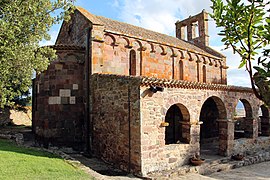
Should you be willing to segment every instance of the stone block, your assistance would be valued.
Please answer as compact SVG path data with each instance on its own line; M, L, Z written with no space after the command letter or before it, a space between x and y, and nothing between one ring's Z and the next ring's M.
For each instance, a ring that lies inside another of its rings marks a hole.
M61 104L61 98L57 96L55 97L49 97L48 102L48 104L52 105L55 104Z
M190 140L190 144L195 144L200 142L200 137L198 136L191 136Z
M69 104L70 100L69 99L71 98L67 97L61 97L61 104Z
M77 97L73 96L69 98L69 104L76 104L76 98Z
M60 89L59 92L59 96L62 97L70 97L71 95L71 90L69 89Z
M177 161L177 158L169 158L169 163L173 163Z
M78 84L73 84L72 87L73 90L78 90L79 88Z
M55 70L62 70L63 68L63 64L55 64Z

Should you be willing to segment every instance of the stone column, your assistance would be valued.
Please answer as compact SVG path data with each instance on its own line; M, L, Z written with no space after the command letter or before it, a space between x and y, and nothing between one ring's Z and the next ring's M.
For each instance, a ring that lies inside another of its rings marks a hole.
M268 117L260 116L261 124L261 135L266 136L270 136L270 118Z
M252 117L245 117L244 122L245 120L245 137L247 138L251 138L256 139L258 136L258 126L257 119L256 119Z
M194 30L192 24L193 23L191 23L187 25L187 37L188 41L192 40L194 37L193 33L194 35Z
M200 123L196 124L191 124L190 129L190 144L192 147L191 153L194 154L200 154Z
M190 126L191 126L189 122L181 121L180 122L180 123L182 127L182 139L183 137L182 141L185 143L189 143L190 141L190 137L191 135L190 130Z
M234 140L234 123L232 120L224 119L221 119L217 120L219 124L219 154L223 156L230 156L232 153L233 146Z

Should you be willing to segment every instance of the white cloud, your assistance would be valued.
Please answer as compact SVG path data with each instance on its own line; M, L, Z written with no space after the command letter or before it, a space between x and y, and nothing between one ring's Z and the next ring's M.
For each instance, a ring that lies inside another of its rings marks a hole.
M56 41L56 39L58 35L59 31L55 30L51 30L50 32L49 30L49 33L51 37L52 38L48 41L44 40L40 41L39 45L42 46L54 45Z
M119 0L113 0L112 4L111 5L115 8L119 8L120 7L120 3Z
M119 18L126 22L140 26L149 29L163 33L173 35L175 34L175 21L186 18L190 15L194 15L205 9L208 11L210 11L211 0L190 0L186 1L180 0L166 0L165 2L162 0L153 0L149 1L137 0L123 0L123 6L119 7L120 13Z

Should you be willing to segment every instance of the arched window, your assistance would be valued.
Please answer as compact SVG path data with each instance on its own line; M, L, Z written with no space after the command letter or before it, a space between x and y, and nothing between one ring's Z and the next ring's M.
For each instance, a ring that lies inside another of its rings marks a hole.
M131 50L130 53L130 59L129 63L130 63L129 71L129 75L131 75L135 76L136 74L136 54L135 50Z
M172 105L168 110L165 117L165 121L169 123L165 130L165 143L166 145L170 144L189 143L190 135L190 128L188 124L190 117L189 113L187 109L184 105L180 104L174 104L176 105Z
M182 80L184 79L183 64L183 62L181 59L179 62L179 79Z
M202 68L203 74L203 82L206 83L206 68L205 64Z

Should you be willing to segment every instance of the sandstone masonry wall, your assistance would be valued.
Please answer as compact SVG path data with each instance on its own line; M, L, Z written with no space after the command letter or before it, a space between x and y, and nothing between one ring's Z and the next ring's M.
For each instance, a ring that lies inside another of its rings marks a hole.
M87 31L90 25L89 21L80 13L77 11L75 11L71 16L70 20L68 22L64 21L61 27L60 33L59 33L55 44L57 45L62 44L66 45L70 45L85 46L86 44L86 39Z
M140 155L141 151L140 147L141 143L140 126L140 101L139 80L127 77L105 76L101 77L97 74L95 74L91 77L92 105L92 124L93 128L92 132L93 154L98 157L124 170L137 173L141 171L141 159Z
M63 50L58 50L58 59L50 64L47 70L36 77L34 89L34 97L33 108L34 118L32 123L37 137L47 145L50 143L57 145L71 146L77 149L83 148L84 139L83 138L84 108L84 97L85 93L84 86L84 51L72 50L73 49L67 51Z
M217 59L179 49L170 47L166 45L155 44L129 37L128 38L123 36L107 32L103 36L100 37L101 32L100 32L98 36L93 36L94 39L92 52L93 58L93 73L115 74L122 75L129 75L130 57L130 53L133 49L136 53L136 76L144 76L169 79L180 79L180 73L182 70L183 76L183 80L199 82L203 82L203 66L205 66L206 72L206 82L210 83L225 84L227 83L226 66L226 59ZM94 34L98 34L98 29L96 28L93 32ZM179 66L182 61L183 67ZM100 31L102 31L101 27Z
M252 93L244 92L235 92L223 91L176 88L165 88L163 92L152 93L149 91L149 87L141 87L141 119L142 132L141 136L142 142L141 144L142 148L141 157L142 155L142 164L143 174L147 174L148 172L157 171L175 168L187 163L189 158L195 154L200 152L200 125L199 118L201 109L204 102L210 97L217 97L224 103L225 111L223 113L223 119L220 119L219 126L220 130L219 141L219 149L226 155L234 153L234 147L237 146L237 141L234 141L234 124L232 120L234 116L234 111L239 99L245 99L251 104L253 116L255 120L258 116L258 110L260 103ZM165 121L165 115L169 108L175 104L180 104L186 107L189 113L189 120L190 134L189 143L186 144L182 143L165 145L165 127L161 127L161 123ZM257 131L258 124L252 124L253 128L253 139L257 138Z
M234 141L233 150L233 154L240 154L249 155L255 153L253 152L258 152L265 149L269 149L270 147L270 138L268 137L264 137L262 136L255 139L246 138L242 138L235 140Z

